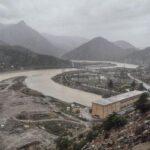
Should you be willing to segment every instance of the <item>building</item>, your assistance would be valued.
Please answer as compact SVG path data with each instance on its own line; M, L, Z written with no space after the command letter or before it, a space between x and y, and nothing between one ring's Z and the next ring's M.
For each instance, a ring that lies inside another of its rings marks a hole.
M108 115L113 113L114 112L119 112L126 109L127 107L132 106L134 102L138 100L142 93L144 93L143 91L139 91L135 90L136 91L132 91L125 93L121 94L107 98L103 98L99 100L92 103L92 116L97 116L102 119L106 118Z

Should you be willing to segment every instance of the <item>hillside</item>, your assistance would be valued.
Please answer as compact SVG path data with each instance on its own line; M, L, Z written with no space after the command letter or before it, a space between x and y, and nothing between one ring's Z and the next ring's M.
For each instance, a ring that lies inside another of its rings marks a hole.
M25 48L18 46L0 46L0 71L10 70L27 69L49 68L53 68L64 67L70 66L70 63L67 61L62 60L54 57L52 56L43 55L37 54Z
M97 37L75 49L72 51L67 53L62 57L66 59L84 60L98 60L102 61L107 60L111 61L116 60L114 61L120 60L124 57L134 51L132 50L126 50L119 47L105 39L100 37Z
M65 53L70 51L74 49L87 42L89 40L81 37L65 36L58 36L47 34L43 34L43 36L49 40L53 45L61 49L62 49L61 54L61 55L65 54Z
M126 57L124 60L126 62L130 63L143 65L144 64L150 64L150 47L147 48L143 50L134 52Z
M0 29L0 40L1 40L11 45L19 45L27 48L32 50L37 53L42 54L52 55L55 56L59 56L60 50L54 46L45 38L39 33L35 30L30 27L23 21L20 22L16 24L9 25L5 27Z

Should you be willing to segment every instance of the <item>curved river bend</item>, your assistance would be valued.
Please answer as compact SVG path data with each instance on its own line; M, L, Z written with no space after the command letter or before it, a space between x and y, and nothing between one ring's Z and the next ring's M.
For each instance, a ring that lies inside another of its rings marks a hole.
M99 95L95 95L97 94L90 93L75 89L70 88L57 83L52 80L51 78L58 74L62 73L64 71L70 71L74 69L54 69L50 69L48 70L43 70L29 71L9 73L4 73L0 74L0 81L10 78L20 76L27 76L26 80L25 81L26 85L30 88L38 91L44 94L45 95L50 96L63 101L71 103L74 102L76 102L86 106L91 106L93 100L94 101L99 99L102 97Z
M10 78L20 76L27 76L26 80L25 81L26 85L30 88L38 91L44 94L45 95L50 96L63 101L71 103L74 102L76 102L86 106L91 106L92 102L97 100L101 98L101 96L96 94L90 93L83 91L75 89L73 89L57 83L52 80L51 78L65 71L70 71L74 69L49 69L47 70L40 70L26 71L18 72L4 73L0 74L0 81Z

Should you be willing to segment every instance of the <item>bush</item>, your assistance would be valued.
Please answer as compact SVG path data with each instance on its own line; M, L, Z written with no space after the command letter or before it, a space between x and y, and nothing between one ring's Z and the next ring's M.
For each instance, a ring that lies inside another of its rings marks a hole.
M87 141L83 139L83 140L78 143L75 143L73 147L73 150L81 150L87 143Z
M149 96L149 94L147 93L143 93L139 99L139 100L135 102L135 107L138 111L139 109L141 113L144 113L150 110L150 101L148 100Z
M57 148L60 150L67 150L72 143L67 137L61 137L56 140Z
M92 140L98 136L98 131L96 129L95 131L94 130L90 131L87 135L86 140L87 142L91 142Z
M102 127L103 125L104 130L109 130L113 128L118 128L124 126L127 122L126 118L115 113L114 113L110 115L109 115L107 119L104 121Z

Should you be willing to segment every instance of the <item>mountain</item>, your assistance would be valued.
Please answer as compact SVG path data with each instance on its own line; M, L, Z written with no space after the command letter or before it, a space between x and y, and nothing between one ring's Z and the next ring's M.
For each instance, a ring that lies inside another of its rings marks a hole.
M101 37L97 37L75 49L70 52L69 52L64 55L63 56L64 59L68 59L83 60L96 60L105 61L103 60L114 61L114 60L116 61L121 59L132 52L134 51L132 50L126 50L121 48L117 46L113 43Z
M4 24L0 23L0 29L4 28L6 26Z
M123 49L137 49L137 48L128 42L121 40L113 42L115 45Z
M54 46L45 38L39 33L35 30L30 27L23 21L19 22L19 23L7 26L1 29L0 30L0 40L6 42L11 45L19 45L30 49L37 53L42 54L57 56L59 56L60 50Z
M61 55L65 54L65 53L70 51L74 49L87 42L88 40L88 39L80 37L64 36L57 36L48 34L44 34L42 35L46 37L44 38L46 38L55 46L61 49L62 49L61 54Z
M136 51L131 54L129 54L126 58L125 56L124 62L126 62L136 64L143 65L144 64L148 65L146 64L150 64L150 47L149 47L145 49L140 51Z
M8 44L7 43L0 40L0 45L10 45Z
M51 56L38 54L31 51L25 48L18 46L6 46L2 45L4 46L0 46L0 71L10 70L11 69L15 70L24 68L25 69L37 69L50 68L67 67L71 66L69 61L62 60L58 58Z

